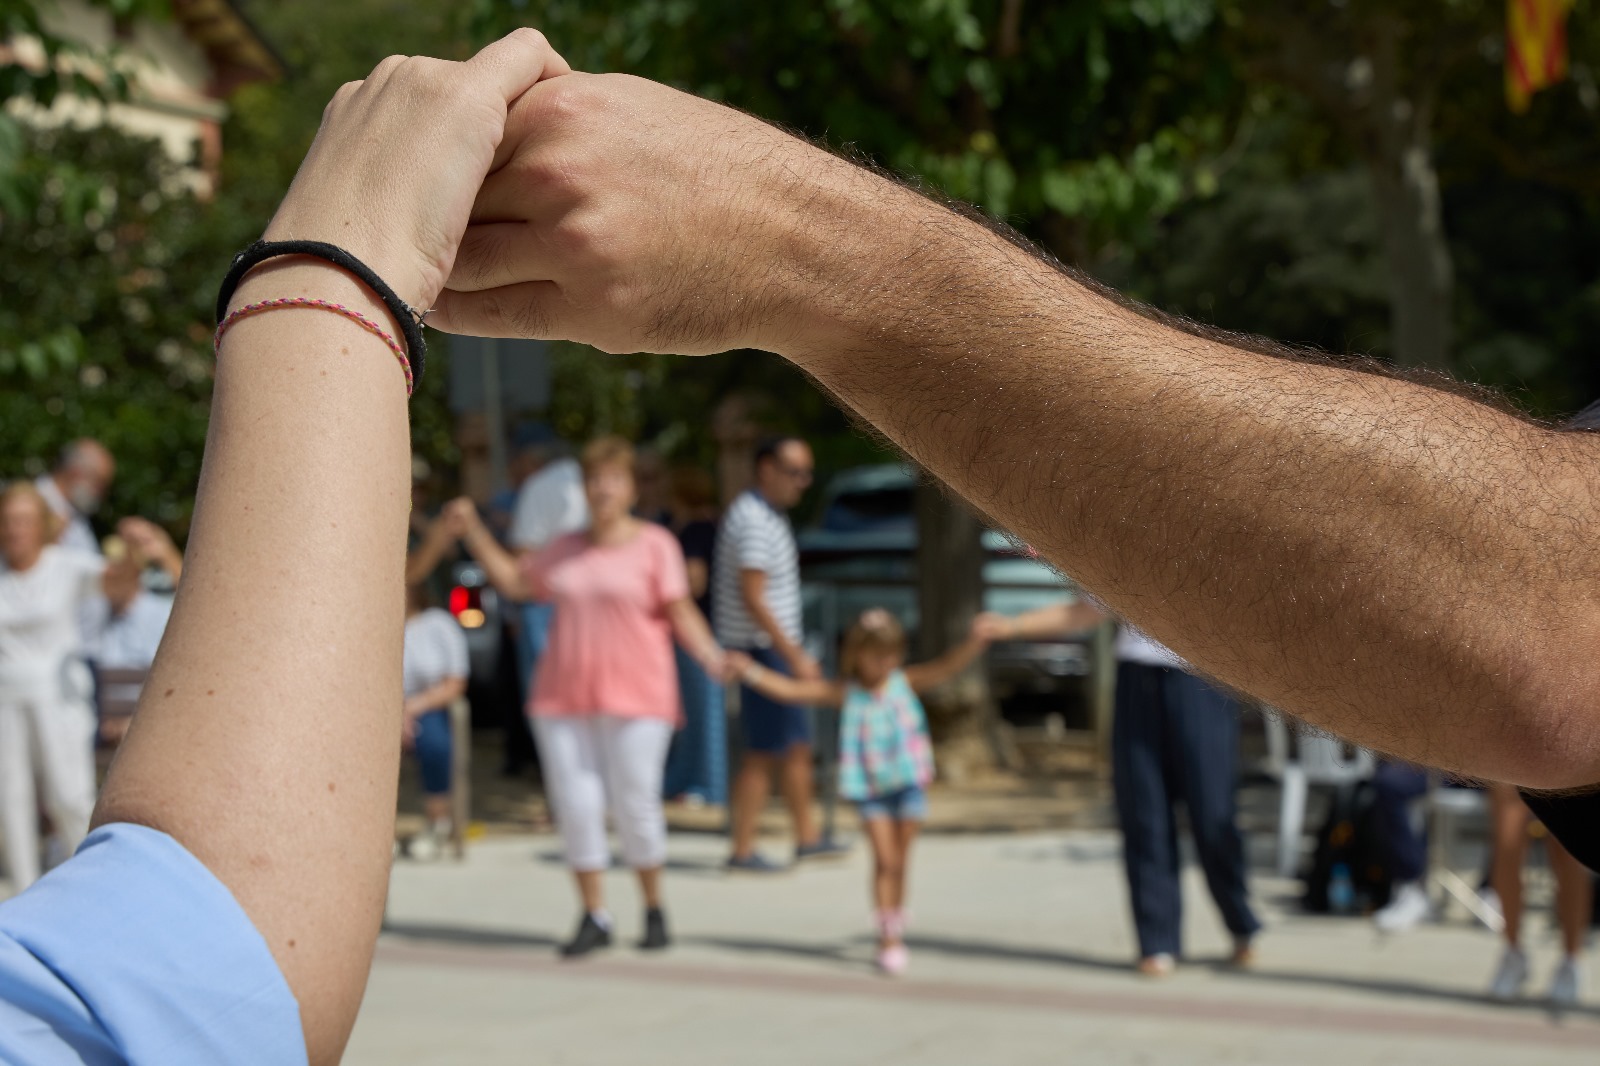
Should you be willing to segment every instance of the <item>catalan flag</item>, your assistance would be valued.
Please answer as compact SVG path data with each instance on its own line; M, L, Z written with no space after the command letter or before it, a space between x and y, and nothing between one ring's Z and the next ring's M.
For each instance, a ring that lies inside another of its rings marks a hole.
M1508 104L1513 112L1521 113L1527 110L1532 94L1562 80L1566 76L1568 59L1566 21L1574 0L1507 0L1507 39L1505 70L1505 81Z

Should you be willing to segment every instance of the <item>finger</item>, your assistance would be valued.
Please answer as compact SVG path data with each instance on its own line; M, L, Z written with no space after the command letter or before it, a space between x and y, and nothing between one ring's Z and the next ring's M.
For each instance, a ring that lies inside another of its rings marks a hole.
M553 280L556 260L549 250L541 229L527 222L506 222L468 226L458 250L446 288L461 291L478 291L531 281Z
M541 80L572 72L570 66L551 46L543 34L535 29L522 27L486 46L466 63L468 70L496 87L508 105Z
M429 324L445 332L484 337L543 339L573 339L570 334L575 317L574 309L556 284L550 281L533 281L492 289L468 292L446 289L441 291Z
M572 93L581 93L581 88L592 75L580 74L574 75L569 71L567 76L554 81L547 78L533 86L511 103L507 113L504 134L497 148L490 170L491 174L499 170L530 140L536 137L548 139L560 118L551 113L550 103L558 99L572 99Z

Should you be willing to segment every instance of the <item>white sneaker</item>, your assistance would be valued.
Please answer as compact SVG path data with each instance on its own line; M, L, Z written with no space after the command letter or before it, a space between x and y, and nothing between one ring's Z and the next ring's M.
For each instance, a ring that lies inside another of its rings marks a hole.
M1414 881L1399 885L1390 902L1374 914L1373 921L1379 931L1386 934L1397 934L1409 931L1431 915L1431 905L1421 884Z
M439 858L443 851L442 839L435 831L428 829L414 836L410 841L407 853L412 860L422 862L432 862Z
M1489 913L1493 915L1493 921L1484 921L1485 926L1498 933L1502 928L1504 919L1500 899L1495 889L1489 886L1484 886L1479 889L1477 894L1479 899Z
M1549 1002L1558 1007L1571 1007L1577 1004L1582 994L1584 982L1584 976L1578 957L1566 956L1558 966L1554 974L1548 993Z
M1526 956L1519 948L1507 947L1504 951L1490 984L1488 994L1491 999L1502 1001L1509 1001L1519 996L1529 977L1529 968Z

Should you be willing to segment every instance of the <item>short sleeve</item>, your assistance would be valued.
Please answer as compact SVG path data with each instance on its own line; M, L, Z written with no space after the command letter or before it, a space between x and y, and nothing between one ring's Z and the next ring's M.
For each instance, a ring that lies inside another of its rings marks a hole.
M158 1063L169 1066L238 1062L300 1066L307 1061L298 1005L265 942L227 888L171 836L139 825L116 824L95 829L74 856L19 896L0 905L0 1061L32 1063Z
M765 572L772 570L772 549L767 531L758 523L746 520L730 525L730 543L726 545L726 550L730 551L740 570L757 570Z
M438 630L442 654L442 661L445 677L467 677L469 673L469 651L466 637L459 624L446 612L440 611Z
M659 527L647 526L646 531L656 546L652 553L655 572L653 576L658 602L663 606L681 600L689 598L690 594L686 565L683 552L676 538Z

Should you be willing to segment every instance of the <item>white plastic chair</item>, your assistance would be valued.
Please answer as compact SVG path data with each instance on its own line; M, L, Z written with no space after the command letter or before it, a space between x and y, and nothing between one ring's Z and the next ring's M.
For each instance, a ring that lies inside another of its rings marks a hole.
M1310 786L1344 786L1373 776L1376 763L1371 752L1335 739L1297 729L1292 730L1282 713L1263 706L1268 755L1264 770L1281 783L1281 796L1278 833L1278 874L1283 877L1294 877L1300 856L1300 843L1304 833L1307 796ZM1291 755L1291 731L1294 735L1296 751Z
M1505 925L1502 915L1483 900L1474 886L1451 866L1451 857L1455 852L1461 822L1469 820L1483 822L1488 818L1488 795L1483 791L1449 785L1438 772L1430 773L1425 809L1429 818L1428 881L1436 891L1436 912L1443 918L1451 901L1455 902L1491 931L1499 933Z

